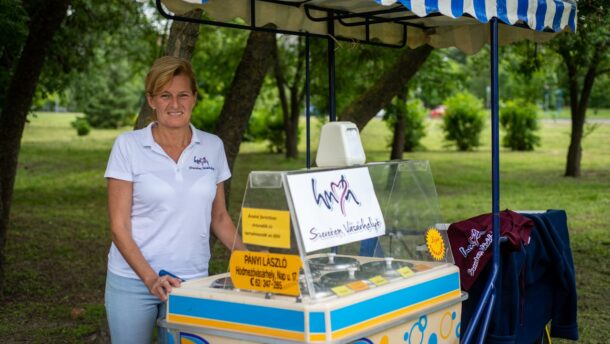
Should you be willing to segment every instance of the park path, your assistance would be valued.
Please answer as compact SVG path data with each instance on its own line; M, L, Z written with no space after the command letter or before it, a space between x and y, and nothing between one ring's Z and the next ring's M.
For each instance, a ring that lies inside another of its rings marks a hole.
M595 118L593 119L590 118L586 119L587 124L588 123L610 124L610 118ZM554 119L549 118L545 118L540 121L547 122L552 122L567 123L571 122L571 119L564 118Z

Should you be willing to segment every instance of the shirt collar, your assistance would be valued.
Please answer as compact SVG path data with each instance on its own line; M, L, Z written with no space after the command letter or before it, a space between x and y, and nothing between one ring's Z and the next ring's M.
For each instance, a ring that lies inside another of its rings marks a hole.
M144 133L143 131L144 137L142 143L144 147L152 147L155 142L153 137L152 130L153 126L157 125L157 123L158 122L154 121L150 123L144 128ZM191 141L189 145L189 146L195 144L200 144L201 143L199 137L196 132L196 129L192 123L189 123L189 128L190 126L192 134Z

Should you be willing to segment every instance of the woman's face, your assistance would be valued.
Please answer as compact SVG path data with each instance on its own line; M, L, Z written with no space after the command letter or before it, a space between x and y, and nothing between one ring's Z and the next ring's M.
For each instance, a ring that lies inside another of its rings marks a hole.
M151 107L156 113L157 121L160 126L171 128L177 128L184 127L189 125L193 107L196 101L196 97L191 90L189 78L185 75L177 75L157 93L153 96L147 96L148 102Z

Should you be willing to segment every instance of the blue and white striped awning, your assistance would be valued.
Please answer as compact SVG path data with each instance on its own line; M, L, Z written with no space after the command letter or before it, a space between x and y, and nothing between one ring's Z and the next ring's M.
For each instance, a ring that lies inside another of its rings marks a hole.
M399 2L419 17L425 17L434 13L440 13L446 17L456 18L468 15L482 23L486 23L495 16L505 24L513 25L523 23L533 30L540 31L550 30L556 32L561 31L568 25L572 31L576 31L576 15L577 7L575 2L571 0L376 0L377 3L388 6Z
M500 26L499 35L499 44L506 44L525 39L537 42L544 42L553 37L555 33L565 30L576 31L576 5L574 0L272 0L162 0L163 4L172 12L178 15L196 8L203 9L207 18L219 22L241 22L249 26L260 27L272 23L277 29L289 32L307 32L318 35L329 35L327 22L318 19L328 16L328 9L339 15L374 13L372 23L366 27L352 24L365 20L361 17L351 17L335 21L334 36L346 40L367 40L390 44L405 44L412 48L425 44L438 48L455 47L467 53L476 53L489 39L489 27L487 23L492 17L496 17L505 24Z

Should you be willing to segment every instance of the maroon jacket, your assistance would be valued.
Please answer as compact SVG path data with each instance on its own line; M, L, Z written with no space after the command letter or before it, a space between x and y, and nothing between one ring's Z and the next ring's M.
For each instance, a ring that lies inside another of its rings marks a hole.
M468 290L491 258L492 254L491 244L492 244L492 214L484 214L472 218L451 224L448 229L448 234L452 251L456 265L460 268L460 273L461 285L463 290ZM523 245L528 245L533 225L533 221L524 216L509 210L505 210L500 213L500 235L507 238L507 242L502 245L502 250L519 251Z

